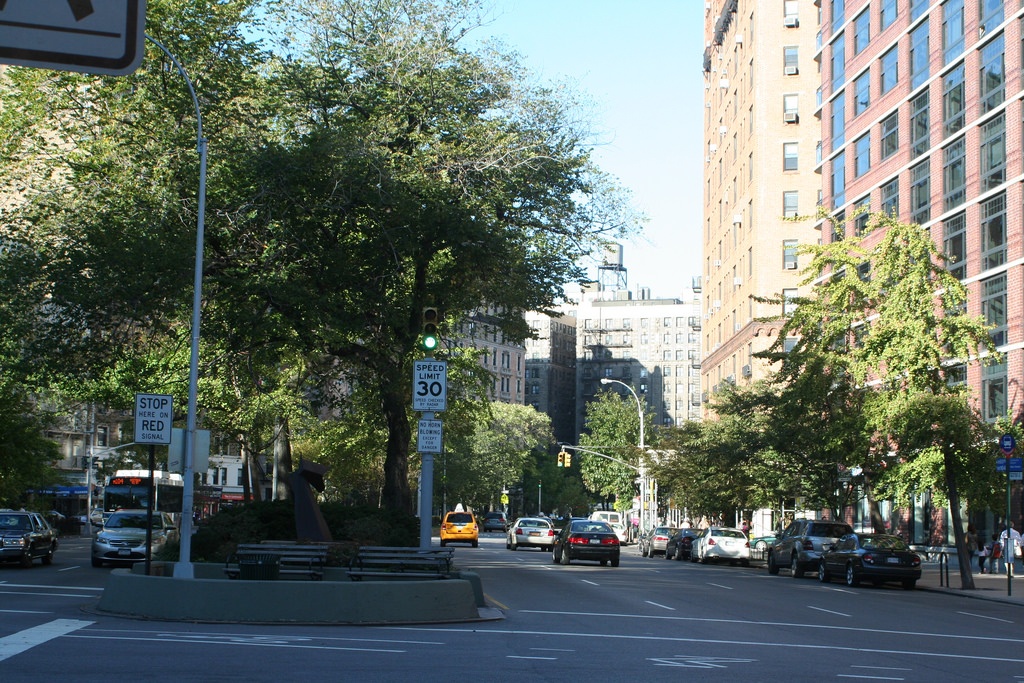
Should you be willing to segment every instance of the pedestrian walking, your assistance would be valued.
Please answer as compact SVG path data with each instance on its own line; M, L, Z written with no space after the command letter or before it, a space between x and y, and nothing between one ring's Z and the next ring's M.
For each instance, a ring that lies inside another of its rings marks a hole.
M1014 527L1013 522L1008 522L1007 526L1000 536L1000 541L1002 548L1000 567L998 572L1003 573L1009 571L1010 576L1014 576L1015 563L1021 554L1021 535Z
M973 559L979 550L978 545L978 536L977 531L973 523L969 523L967 527L966 538L966 545L971 564L973 563Z
M978 564L979 570L981 574L986 574L986 569L985 565L990 553L990 545L983 545L980 549L978 553Z

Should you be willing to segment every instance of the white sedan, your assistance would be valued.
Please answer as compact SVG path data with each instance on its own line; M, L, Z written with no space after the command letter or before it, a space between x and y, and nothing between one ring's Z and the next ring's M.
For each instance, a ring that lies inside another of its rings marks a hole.
M692 552L700 562L705 563L711 560L727 560L734 564L738 562L745 566L749 566L750 556L749 542L742 530L726 527L710 527L706 532L700 535Z
M542 550L549 550L553 547L556 535L551 521L545 518L534 517L518 518L508 530L506 544L506 548L514 551L522 547L536 547Z

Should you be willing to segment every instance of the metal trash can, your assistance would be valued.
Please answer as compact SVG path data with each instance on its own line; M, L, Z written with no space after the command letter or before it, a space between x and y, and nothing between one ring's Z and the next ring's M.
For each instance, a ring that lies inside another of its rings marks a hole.
M277 580L279 576L279 559L276 555L262 554L245 554L238 556L239 570L239 578L243 580Z

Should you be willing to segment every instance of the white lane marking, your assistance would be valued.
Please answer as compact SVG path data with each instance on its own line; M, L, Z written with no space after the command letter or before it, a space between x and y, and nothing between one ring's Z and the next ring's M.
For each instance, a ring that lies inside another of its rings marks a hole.
M543 648L531 647L530 650L533 651L539 651L562 652L576 652L576 649L560 648Z
M308 642L314 640L333 642L351 642L398 645L446 645L445 641L429 640L418 640L382 638L333 637L281 636L260 635L225 632L195 632L179 633L160 630L116 629L94 628L88 633L101 635L110 634L110 638L116 638L118 634L141 634L159 639L165 639L179 638L187 640L194 639L223 639L243 641L248 639L273 640L282 642L293 641Z
M902 677L891 677L873 676L853 674L837 674L837 677L844 678L849 678L865 680L877 680L900 681L906 680Z
M0 661L4 660L53 639L93 624L93 621L87 621L63 619L58 619L45 624L27 629L0 639Z
M753 659L723 658L715 657L687 656L682 655L672 658L649 658L648 661L652 661L658 666L668 666L688 668L700 668L704 669L727 668L724 664L735 663L749 663L757 661Z
M906 636L918 636L956 640L973 640L989 642L1007 643L1018 645L1021 640L1014 638L917 631L903 631L887 629L817 624L760 621L693 617L663 616L644 614L612 613L599 613L568 611L540 610L519 610L524 613L543 614L566 616L625 618L705 623L732 624L813 629L818 630L830 630Z
M857 669L869 669L873 670L896 671L912 671L913 669L902 667L884 667L880 666L858 665L851 665L850 668Z
M241 638L223 639L190 639L184 642L207 645L237 645L282 648L291 648L332 651L344 651L390 653L406 653L408 650L376 648L363 648L302 644L295 642L278 642L269 638L251 637L248 641ZM150 642L167 643L168 639L164 637L136 637L93 635L89 634L79 635L73 634L66 636L73 638Z
M67 567L59 570L57 571L62 572L77 569L81 567L82 566L76 565L74 566Z
M0 610L0 613L23 614L50 614L51 612L38 611L28 610Z
M596 586L597 586L601 585L595 582L584 579L581 580L581 581L588 584Z
M12 584L5 582L0 582L0 587L7 588L7 587L26 588L48 589L63 590L101 591L105 589L101 587L90 587L68 586L60 586L36 584Z
M850 617L851 615L839 612L817 607L813 606L807 606L811 609L823 612L832 614L846 617Z
M676 611L675 608L670 607L651 601L644 601L648 604L668 610L672 611Z
M989 616L976 614L962 611L958 611L957 613L964 615L985 619L993 620L998 621L1005 623L1015 623L1011 620L1008 620Z
M539 660L554 661L558 659L557 657L531 656L511 655L507 655L506 658L517 659L535 660Z
M708 582L708 586L709 585L717 587L728 590L733 590L733 588L731 587L726 586L714 583Z
M96 596L84 594L53 593L52 593L45 593L44 595L51 597L62 597L85 598L95 598ZM37 592L23 591L12 591L0 590L0 594L14 594L39 596L43 594Z

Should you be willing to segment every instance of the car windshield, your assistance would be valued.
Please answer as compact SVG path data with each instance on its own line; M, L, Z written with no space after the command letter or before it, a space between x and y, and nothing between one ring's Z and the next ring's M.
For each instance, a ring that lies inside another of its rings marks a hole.
M571 532L586 533L615 533L607 523L596 521L588 521L584 522L574 522L571 528Z
M861 547L870 550L908 550L909 548L903 540L897 537L889 535L861 535L859 538Z
M489 519L499 519L503 518L503 514L501 513L497 513L493 512L491 513L487 513L486 518Z
M655 535L671 535L675 533L677 529L670 527L657 527L654 532Z
M123 528L146 529L146 515L124 514L115 514L108 519L105 525L108 528ZM162 526L159 516L153 516L153 528L158 530Z
M446 520L448 523L457 524L468 524L472 522L472 515L468 513L449 513Z
M739 538L744 538L742 531L733 529L714 529L711 531L711 535L716 537Z
M522 520L519 525L521 527L544 528L550 528L551 524L543 520L535 519L530 519L528 520Z
M0 529L7 530L12 530L27 531L31 530L31 526L30 521L27 515L10 515L6 516L0 516Z
M844 524L814 523L810 529L808 535L813 536L833 538L839 538L851 532L850 526Z

